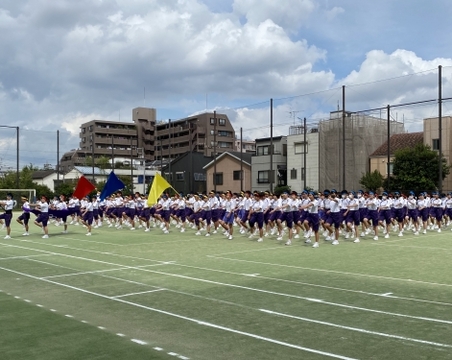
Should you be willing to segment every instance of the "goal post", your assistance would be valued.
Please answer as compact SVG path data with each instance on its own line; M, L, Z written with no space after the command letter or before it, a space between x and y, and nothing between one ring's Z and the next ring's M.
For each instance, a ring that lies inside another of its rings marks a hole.
M15 208L20 207L21 201L21 197L24 196L28 198L30 203L35 202L36 200L36 189L0 189L0 200L5 200L8 193L11 193L13 196L14 204Z

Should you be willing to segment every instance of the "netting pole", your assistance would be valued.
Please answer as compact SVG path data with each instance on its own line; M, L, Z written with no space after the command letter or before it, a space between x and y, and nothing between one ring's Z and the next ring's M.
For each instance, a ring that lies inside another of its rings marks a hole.
M57 172L57 183L59 186L59 177L60 173L59 169L60 165L59 160L59 130L57 130L57 164L56 168Z
M304 182L303 186L305 190L307 187L307 169L306 165L307 157L306 151L307 153L307 130L306 117L304 117L303 122L304 139L303 160Z
M346 172L345 151L345 133L346 135L345 126L345 85L343 85L342 88L342 150L343 148L342 157L342 169L343 173L342 182L343 184L342 189L345 189L346 185Z
M270 192L273 193L273 181L274 177L273 168L273 99L270 99L270 174L269 178L270 182Z
M390 165L391 161L390 144L390 132L391 134L390 127L390 105L387 105L387 152L387 191L390 191Z
M442 67L440 64L438 67L438 123L439 121L438 127L439 135L438 144L439 154L438 152L439 160L439 169L438 190L441 195L442 191L442 137Z

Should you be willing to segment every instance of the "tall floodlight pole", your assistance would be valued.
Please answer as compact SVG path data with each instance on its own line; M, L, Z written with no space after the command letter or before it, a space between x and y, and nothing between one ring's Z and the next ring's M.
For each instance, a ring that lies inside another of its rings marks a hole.
M438 123L438 133L439 131L438 146L439 165L438 174L439 177L438 182L438 190L441 195L442 191L442 179L443 175L442 168L442 67L440 64L438 67Z

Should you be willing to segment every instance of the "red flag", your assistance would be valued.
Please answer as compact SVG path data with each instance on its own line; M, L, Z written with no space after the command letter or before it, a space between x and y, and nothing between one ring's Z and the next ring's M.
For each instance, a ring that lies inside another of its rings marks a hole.
M83 176L81 176L78 182L75 190L73 194L73 196L78 198L79 199L83 198L96 188L95 187L92 183L91 183Z

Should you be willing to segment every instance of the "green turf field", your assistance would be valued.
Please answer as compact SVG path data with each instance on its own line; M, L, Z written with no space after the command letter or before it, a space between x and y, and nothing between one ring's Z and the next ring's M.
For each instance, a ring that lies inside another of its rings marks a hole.
M61 227L50 226L50 239L42 239L38 227L31 227L32 236L23 237L21 227L13 225L13 239L3 241L4 229L0 234L0 359L228 359L452 359L452 233L449 229L415 237L409 233L400 238L392 234L390 239L371 240L370 236L359 244L342 241L338 247L322 241L320 248L314 249L297 239L290 248L270 237L260 244L237 233L231 242L218 234L209 237L195 236L192 229L181 235L174 227L168 236L155 229L150 232L123 230L105 227L93 230L93 236L86 237L82 226L69 226L69 234L61 234Z

